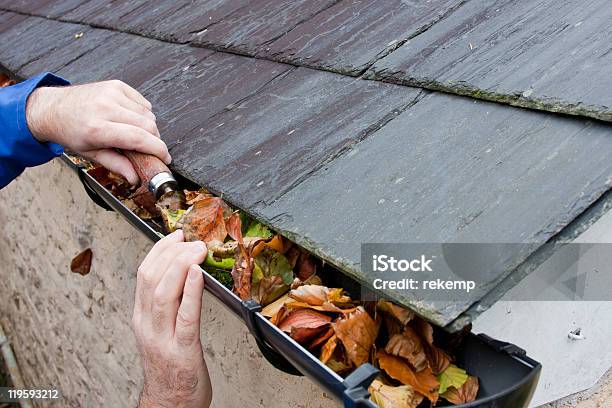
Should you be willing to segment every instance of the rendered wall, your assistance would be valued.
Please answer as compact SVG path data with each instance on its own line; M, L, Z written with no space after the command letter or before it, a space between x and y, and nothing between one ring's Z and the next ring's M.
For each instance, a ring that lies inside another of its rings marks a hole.
M0 319L11 341L27 385L34 388L58 387L64 398L55 406L70 407L135 407L142 381L140 363L130 325L137 267L151 246L151 242L114 213L101 210L87 197L75 173L57 160L43 166L29 170L0 192ZM319 388L306 379L282 374L262 358L252 338L242 323L211 296L206 293L203 308L202 339L214 390L213 407L331 407L337 404ZM86 276L71 273L69 267L70 259L86 247L91 247L94 255L91 273Z

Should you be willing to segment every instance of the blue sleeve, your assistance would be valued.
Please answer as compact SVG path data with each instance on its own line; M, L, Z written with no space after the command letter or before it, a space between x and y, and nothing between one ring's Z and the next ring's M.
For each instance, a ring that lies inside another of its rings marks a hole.
M37 87L46 86L68 85L69 82L50 73L44 73L18 84L0 89L0 188L6 186L26 168L42 164L63 153L63 147L54 143L41 143L34 138L28 127L26 120L26 103L29 96Z

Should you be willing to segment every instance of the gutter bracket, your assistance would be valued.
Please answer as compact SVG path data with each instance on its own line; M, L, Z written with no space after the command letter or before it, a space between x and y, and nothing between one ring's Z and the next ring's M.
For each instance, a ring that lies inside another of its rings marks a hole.
M298 370L283 356L262 339L260 332L257 327L255 318L255 314L261 311L262 309L261 305L253 299L242 301L242 307L241 311L243 319L248 329L255 339L259 349L263 356L276 368L286 373L298 376L304 375Z
M376 408L377 406L369 399L370 395L368 388L371 383L380 373L378 369L368 363L365 363L360 366L345 379L343 383L345 385L346 389L343 394L343 402L345 408Z

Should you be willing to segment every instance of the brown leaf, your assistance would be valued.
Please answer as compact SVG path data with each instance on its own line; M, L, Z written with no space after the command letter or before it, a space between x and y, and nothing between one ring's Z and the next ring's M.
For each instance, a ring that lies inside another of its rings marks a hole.
M241 225L241 221L240 216L238 212L234 212L225 222L225 227L228 235L233 239L240 244L244 244L241 230L242 226Z
M341 313L346 314L354 312L356 309L356 307L346 309L342 309L328 302L323 303L323 305L319 306L315 306L304 302L294 301L290 301L284 304L289 310L298 309L302 309L306 308L324 312Z
M1 88L13 85L15 84L15 81L11 80L6 74L2 73L0 73L0 88Z
M291 332L294 327L299 328L316 328L327 325L331 321L331 317L313 310L307 309L301 309L290 312L289 314L280 324L278 328L286 332Z
M185 197L187 206L188 205L193 205L195 202L200 201L206 198L212 197L212 194L207 190L202 188L202 189L196 191L188 190L184 190Z
M278 314L281 308L287 303L292 301L288 294L285 295L273 302L264 307L261 312L263 316L270 318Z
M421 371L427 367L427 361L426 354L418 334L411 327L406 327L403 333L393 335L389 340L385 348L385 352L392 355L403 358L409 361L417 372Z
M87 247L87 249L80 253L72 259L70 267L73 273L78 273L83 276L88 274L90 271L92 260L93 253L91 249Z
M435 404L438 399L438 395L437 391L440 384L429 368L424 369L420 372L415 372L407 362L401 358L388 354L380 349L377 353L378 364L390 377L414 388L415 391L425 396Z
M468 376L468 379L464 385L459 389L452 387L448 388L441 396L450 402L456 405L464 404L475 401L479 388L479 382L477 378L473 376Z
M430 345L432 345L434 341L433 334L433 327L426 321L419 317L417 317L413 320L412 324L416 332Z
M434 375L438 375L444 371L450 365L451 359L449 355L443 350L435 346L431 345L427 348L426 352L428 363L428 365L431 369Z
M378 408L415 408L423 401L424 397L413 390L415 389L408 385L396 386L385 385L382 381L375 379L371 384L368 389L371 395L370 399L377 404Z
M322 333L318 336L312 340L308 347L312 349L313 348L315 348L325 342L334 335L334 331L332 326L328 327L326 331Z
M310 342L317 337L326 332L328 328L328 324L317 327L300 327L292 326L290 333L290 337L300 344L305 345Z
M244 258L239 254L237 254L237 258L233 266L231 273L234 283L233 291L243 300L251 299L251 277L252 277L254 261L252 259Z
M289 313L289 311L283 306L282 306L275 315L271 317L270 322L276 326L279 326L282 321L286 318Z
M299 301L315 306L321 306L327 299L327 294L329 290L327 287L319 285L303 285L295 289L290 291L289 296Z
M331 358L338 344L338 339L336 335L332 335L323 346L321 349L321 351L319 359L326 365Z
M161 209L165 209L177 211L180 210L186 210L188 207L185 202L185 198L180 192L174 191L168 191L161 196L156 202L156 206Z
M354 312L335 321L333 325L336 334L343 344L349 359L353 365L357 367L369 361L369 354L372 347L377 336L379 328L379 324L373 320L363 307L359 306Z
M393 317L399 321L402 325L406 325L408 322L414 318L415 314L410 310L397 305L391 302L383 300L379 300L377 303L377 309Z
M139 207L144 209L154 217L160 216L160 212L156 205L155 196L143 185L138 188L129 198Z
M306 252L302 252L299 257L295 265L297 270L297 277L303 281L314 275L316 272L316 263L315 258Z
M227 232L224 217L224 211L227 206L219 197L208 197L195 203L192 208L185 216L183 222L183 229L186 241L195 241L200 240L206 242L216 240L223 242L227 236Z

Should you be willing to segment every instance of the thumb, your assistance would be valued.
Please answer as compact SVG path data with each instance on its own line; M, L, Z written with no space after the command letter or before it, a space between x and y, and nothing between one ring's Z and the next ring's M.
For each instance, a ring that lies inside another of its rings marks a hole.
M190 266L184 287L183 296L179 307L176 321L175 336L177 343L181 346L189 346L199 342L200 334L200 327L202 300L204 285L203 270L196 264Z

